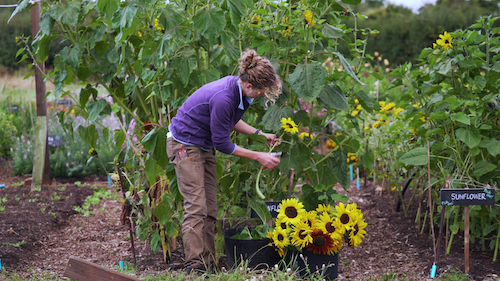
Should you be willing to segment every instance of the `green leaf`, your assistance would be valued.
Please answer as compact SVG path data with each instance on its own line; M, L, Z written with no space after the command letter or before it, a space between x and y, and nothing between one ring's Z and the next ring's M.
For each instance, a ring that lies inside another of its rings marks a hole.
M451 116L452 121L457 121L467 125L469 125L471 124L470 120L471 121L469 116L463 112L460 112L456 113L452 113Z
M330 195L331 200L336 201L344 202L348 202L349 198L347 195L339 194L335 193L335 194Z
M152 231L150 236L149 239L149 243L152 250L153 250L156 254L161 245L161 238L159 233L157 229L156 231Z
M473 148L480 144L481 139L481 135L478 129L474 128L468 129L461 128L456 131L456 138L460 140L466 144L471 148Z
M88 83L86 87L81 89L80 94L79 100L80 104L81 107L85 107L91 95L93 96L97 96L97 90L94 88L89 84Z
M109 21L111 20L115 11L117 11L120 6L120 0L98 0L97 3L97 7L99 11L103 14L105 18Z
M319 95L320 100L328 106L329 108L337 110L346 110L350 107L349 106L347 99L344 93L340 87L336 85L332 85L328 84L324 86Z
M126 138L126 134L124 131L120 130L115 130L114 135L115 146L117 149L121 149L123 144L124 143Z
M146 175L146 177L150 186L152 186L156 183L156 179L158 174L160 171L158 168L157 161L152 157L147 157L147 159L145 165L144 171Z
M182 23L183 19L183 16L176 11L170 7L166 7L162 12L159 19L160 23L165 27L166 31L178 26Z
M264 129L267 131L277 131L280 127L281 122L280 124L281 119L285 117L287 118L292 116L293 114L293 109L289 107L285 107L281 108L281 107L277 105L273 105L268 108L264 116L263 115Z
M89 119L93 122L94 122L108 104L106 100L105 99L101 99L97 101L91 101L88 103Z
M370 113L372 113L375 105L374 104L370 97L362 90L360 90L356 95L360 104L362 105L362 107Z
M474 81L476 86L480 89L482 90L483 89L487 86L486 85L487 82L485 77L480 75L478 75L474 77Z
M416 166L427 165L428 161L428 156L427 147L420 147L411 150L402 155L398 160L406 165L411 165Z
M322 31L323 35L329 38L335 39L338 38L342 38L344 35L344 31L340 28L324 23L324 26Z
M228 5L232 24L236 27L240 24L241 20L242 17L246 15L246 10L243 5L241 1L242 0L229 0L227 1Z
M331 53L335 55L339 58L339 59L342 66L345 72L362 85L366 85L363 83L362 83L354 72L349 63L344 57L341 53L335 52Z
M166 147L166 136L167 132L165 128L155 128L149 132L141 141L141 142L144 147L148 152L152 152L154 157L161 168L165 168L168 163L168 159L165 155Z
M500 140L499 142L496 138L493 138L489 139L486 146L489 153L494 157L495 157L500 154Z
M168 193L164 193L161 197L163 199L159 203L157 207L155 207L153 213L155 217L159 220L160 224L165 225L170 219L171 221L171 207L173 200L169 194Z
M224 16L224 11L218 7L208 9L198 9L198 10L193 18L194 28L209 40L213 40L220 36L226 25L226 20Z
M342 0L343 3L353 5L357 5L361 3L361 0Z
M332 170L335 177L342 186L345 189L349 188L350 184L350 180L349 171L347 163L347 158L346 153L342 152L338 150L331 153L330 157L332 158L333 162L333 168Z
M10 23L10 20L18 13L24 10L29 4L30 0L22 0L22 1L18 3L16 8L12 14L11 15L7 22L8 23Z
M86 143L92 148L96 147L96 143L98 138L98 133L95 127L95 125L89 125L88 127L84 127L80 125L77 130L80 137Z
M496 169L497 166L491 163L485 161L481 161L476 164L475 169L473 172L473 175L477 177L481 177L481 176L486 174Z
M50 47L50 43L53 38L55 38L54 36L42 35L43 36L39 36L35 37L35 39L32 44L33 45L33 49L39 61L43 61L47 60Z
M46 35L50 35L52 32L55 21L54 20L50 15L50 13L45 13L41 16L40 23L40 28L42 32L42 34Z
M289 76L289 80L292 91L296 93L298 97L303 99L308 102L311 102L318 97L325 84L326 78L326 71L320 62L315 61L308 64L298 64L294 72Z
M69 4L65 7L64 8L63 4L59 3L58 4L53 6L50 10L50 15L54 20L70 26L76 26L78 22L81 2L77 1L73 1L68 3Z
M261 220L262 224L266 224L268 220L272 219L272 217L269 210L266 205L264 201L260 200L252 199L254 198L247 197L247 201L249 205L257 214Z
M113 15L112 19L112 23L114 28L127 28L131 26L138 9L138 7L136 3L133 2L124 7L119 8Z
M194 55L190 55L182 54L183 55L179 56L172 60L172 66L171 64L172 69L176 69L177 74L180 79L183 83L186 86L189 81L189 79L191 74L196 67L197 63L197 59Z

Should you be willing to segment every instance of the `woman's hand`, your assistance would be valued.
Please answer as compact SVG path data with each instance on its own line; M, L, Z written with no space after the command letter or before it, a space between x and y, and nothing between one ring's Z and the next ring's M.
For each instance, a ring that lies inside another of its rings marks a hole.
M261 135L265 136L267 139L267 143L269 146L278 145L281 143L281 139L280 138L276 138L274 134L270 133L263 133L262 131Z
M257 154L257 158L255 159L265 167L271 169L272 169L277 165L279 164L280 160L281 159L277 157L265 152L256 152Z

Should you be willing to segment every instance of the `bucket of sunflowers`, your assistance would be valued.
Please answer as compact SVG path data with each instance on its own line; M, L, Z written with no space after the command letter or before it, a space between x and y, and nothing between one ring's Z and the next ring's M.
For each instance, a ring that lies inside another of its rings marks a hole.
M328 280L336 279L338 275L338 253L344 244L353 247L358 246L362 241L366 233L365 228L368 224L364 221L362 212L358 209L355 203L345 205L341 203L335 206L319 204L316 209L307 211L299 200L293 198L282 200L277 217L274 223L274 228L266 233L271 241L270 243L289 266L297 269L301 276L319 275Z

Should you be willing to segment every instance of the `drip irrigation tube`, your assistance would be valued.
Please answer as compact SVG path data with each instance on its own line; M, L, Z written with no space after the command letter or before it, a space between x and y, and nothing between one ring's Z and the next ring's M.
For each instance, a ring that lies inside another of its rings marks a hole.
M406 191L416 174L416 172L413 172L409 178L407 180L403 188L401 193L401 197L398 198L398 201L396 207L396 212L399 212L401 207L402 199L404 199L404 195Z

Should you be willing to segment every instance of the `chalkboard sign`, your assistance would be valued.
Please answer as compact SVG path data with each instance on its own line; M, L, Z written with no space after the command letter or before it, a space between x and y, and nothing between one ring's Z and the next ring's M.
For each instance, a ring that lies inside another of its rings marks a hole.
M59 105L68 106L72 105L72 101L70 100L58 100L57 103Z
M48 135L48 142L49 146L54 146L54 147L63 145L62 144L62 136L56 135Z
M460 205L464 206L473 205L495 205L495 190L491 188L487 188L481 189L441 189L441 205Z
M267 207L271 214L271 217L276 218L278 214L279 206L279 204L282 202L280 201L266 201L265 203ZM258 218L258 215L252 208L251 213L251 218Z
M18 105L12 105L11 109L12 107L12 111L17 112L18 110Z

